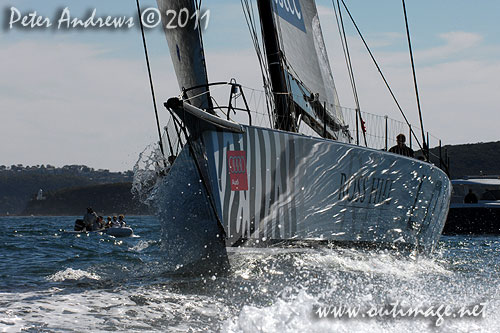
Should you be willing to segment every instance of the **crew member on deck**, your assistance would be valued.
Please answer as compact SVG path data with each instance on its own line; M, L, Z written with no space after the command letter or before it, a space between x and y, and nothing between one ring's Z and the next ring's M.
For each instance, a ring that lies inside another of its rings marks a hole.
M478 199L476 195L473 193L471 189L469 189L469 191L467 195L466 195L464 199L464 203L469 204L474 204L478 203Z
M390 148L389 152L409 157L414 157L414 151L405 144L406 138L404 134L400 134L396 137L397 141L397 145Z

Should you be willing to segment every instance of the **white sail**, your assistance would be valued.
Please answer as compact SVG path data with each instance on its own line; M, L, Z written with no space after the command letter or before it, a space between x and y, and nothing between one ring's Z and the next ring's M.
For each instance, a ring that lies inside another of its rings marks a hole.
M317 10L314 0L271 0L275 15L275 22L281 50L284 55L286 70L291 76L289 84L298 104L303 103L303 96L296 96L298 92L293 85L298 84L302 89L304 88L311 94L318 97L318 103L324 105L340 126L344 124L343 118L330 66L321 28Z
M180 15L181 12L187 12L190 17L195 13L196 9L193 0L157 0L158 7L162 15L162 21L172 60L180 89L183 90L198 86L206 86L208 83L207 73L201 36L199 29L200 25L194 19L190 18L186 26L173 28L171 22L174 15ZM199 108L206 110L210 105L210 98L208 94L208 86L188 91L186 96L191 99L191 104ZM194 99L193 96L199 96Z

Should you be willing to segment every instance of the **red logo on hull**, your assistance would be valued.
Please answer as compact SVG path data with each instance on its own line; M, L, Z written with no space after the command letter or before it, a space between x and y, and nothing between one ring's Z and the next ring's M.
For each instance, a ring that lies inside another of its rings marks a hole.
M246 155L246 151L228 151L227 154L228 165L230 177L231 185L231 191L241 191L248 190L247 170Z

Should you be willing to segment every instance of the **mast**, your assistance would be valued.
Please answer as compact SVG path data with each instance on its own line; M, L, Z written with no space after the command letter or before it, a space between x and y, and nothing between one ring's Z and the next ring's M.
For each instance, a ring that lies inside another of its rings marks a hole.
M256 0L257 2L268 73L274 100L274 128L294 132L298 131L296 119L300 119L314 131L325 138L350 142L351 138L343 117L333 79L319 20L316 3L312 0L279 1L275 0Z
M157 4L162 16L162 20L165 36L166 37L180 90L184 92L184 97L191 104L210 113L214 113L209 92L208 83L208 78L203 47L200 24L193 19L189 19L185 27L172 29L168 28L171 17L166 14L172 12L179 13L186 10L190 13L194 13L199 9L195 4L194 0L157 0Z
M275 121L274 128L286 131L295 131L295 125L293 116L290 107L291 103L285 77L282 55L280 48L273 15L273 6L271 0L257 0L265 51L267 59L269 75L270 75L275 111L274 109Z

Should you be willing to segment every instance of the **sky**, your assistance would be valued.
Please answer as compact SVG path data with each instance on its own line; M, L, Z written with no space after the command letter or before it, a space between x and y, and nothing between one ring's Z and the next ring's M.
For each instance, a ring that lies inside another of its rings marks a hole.
M114 16L133 17L137 24L135 0L66 1L62 0L1 0L0 25L0 165L82 164L98 169L117 171L131 170L139 155L146 147L158 140L141 37L137 25L129 29L54 29L63 9L68 7L71 17L86 19L95 8L97 17ZM499 141L500 105L500 2L495 0L468 1L462 0L407 0L406 3L425 129L446 144L456 144ZM401 0L345 0L410 121L417 125L418 117ZM210 81L227 81L233 77L242 85L262 90L258 65L239 0L203 0L203 6L210 11L210 19L204 37ZM352 26L346 21L346 26L361 108L367 112L403 120ZM162 29L158 26L146 32L161 124L166 125L168 115L162 104L168 98L180 94ZM341 49L331 1L318 0L317 4L324 36L341 105L347 107L355 106ZM11 14L16 21L16 9L24 16L35 11L37 15L51 20L53 27L21 27L22 19L10 26ZM157 7L154 0L141 0L141 8Z

